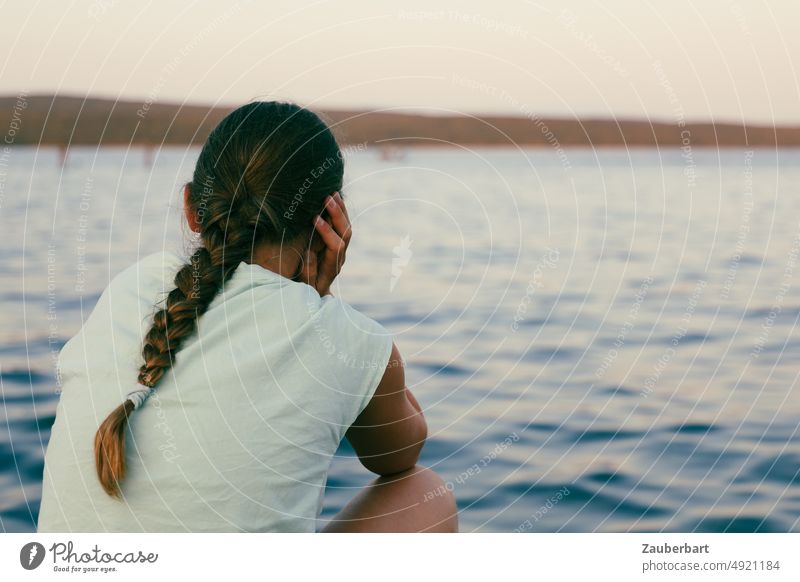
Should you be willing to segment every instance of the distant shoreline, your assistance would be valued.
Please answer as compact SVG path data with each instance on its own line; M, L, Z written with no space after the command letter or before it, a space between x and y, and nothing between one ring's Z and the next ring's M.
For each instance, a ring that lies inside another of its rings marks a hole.
M47 143L43 144L23 143L12 144L8 146L13 152L13 148L26 149L50 149L56 152L67 150L76 151L80 149L93 150L100 148L104 150L138 151L143 150L172 150L179 151L189 147L198 149L203 145L199 143L188 144L172 143L103 143L98 144L84 143L63 144ZM486 150L509 151L518 150L534 152L547 152L552 148L537 144L460 144L456 145L415 143L398 147L400 155L406 150L431 150L452 151L464 148L471 150L482 149ZM584 152L643 152L655 150L665 152L681 152L681 147L673 144L645 145L606 144L601 146L581 145L571 145L563 148L571 153ZM693 148L699 152L727 151L732 152L748 150L761 151L800 151L800 145L755 145L721 144L717 146L709 145L698 145ZM382 145L373 143L367 151L378 150Z
M800 127L787 126L741 125L729 123L689 122L685 123L628 119L618 120L589 119L583 120L551 118L477 115L444 116L359 110L328 110L312 108L329 123L342 146L360 146L380 149L475 147L567 150L572 149L611 148L615 149L672 148L783 148L800 147ZM0 131L5 134L5 145L52 146L81 146L148 147L201 145L211 130L233 107L169 103L147 103L96 98L44 95L0 96Z

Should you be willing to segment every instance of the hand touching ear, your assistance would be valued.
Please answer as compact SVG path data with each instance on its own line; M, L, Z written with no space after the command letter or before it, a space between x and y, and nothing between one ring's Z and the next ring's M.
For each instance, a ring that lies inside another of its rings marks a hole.
M315 217L314 224L315 230L324 244L321 250L317 251L311 246L306 249L303 268L300 275L301 280L315 288L321 296L331 294L330 287L344 264L346 251L352 235L352 229L346 207L339 191L325 199L325 209L328 216L328 220L319 215Z

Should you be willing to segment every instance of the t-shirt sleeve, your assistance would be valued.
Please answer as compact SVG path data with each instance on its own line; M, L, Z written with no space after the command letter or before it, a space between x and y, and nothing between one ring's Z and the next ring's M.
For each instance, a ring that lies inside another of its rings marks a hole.
M382 378L392 351L393 338L390 332L378 322L359 311L343 300L330 296L324 296L322 300L321 311L329 313L325 319L327 330L325 347L330 357L335 361L341 389L347 404L342 422L345 431L370 402Z

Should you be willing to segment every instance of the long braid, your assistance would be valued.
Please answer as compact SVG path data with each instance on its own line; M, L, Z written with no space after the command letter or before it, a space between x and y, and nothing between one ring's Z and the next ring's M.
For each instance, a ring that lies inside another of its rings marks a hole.
M248 257L253 243L242 236L242 231L236 228L229 228L227 243L218 224L204 231L204 244L194 252L189 263L185 264L177 273L174 279L175 288L168 294L164 307L155 313L151 327L145 336L142 352L144 362L139 370L138 379L140 384L154 388L174 362L175 356L186 339L195 331L198 318L205 312L224 284L231 276L240 262ZM125 454L125 431L129 417L135 407L131 400L127 400L110 414L100 426L95 436L95 463L99 480L106 493L113 497L120 498L119 484L124 478L126 469Z

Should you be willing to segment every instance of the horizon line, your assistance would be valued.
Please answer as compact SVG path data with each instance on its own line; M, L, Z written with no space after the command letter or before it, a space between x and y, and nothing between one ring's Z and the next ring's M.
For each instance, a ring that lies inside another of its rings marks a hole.
M317 111L339 113L346 112L369 113L382 113L404 115L412 115L440 119L456 117L475 118L532 119L532 117L544 120L554 121L623 123L628 122L641 122L660 125L677 125L679 120L665 116L652 117L646 116L637 117L632 115L620 116L593 114L583 116L569 116L565 114L527 114L510 112L487 112L461 111L420 106L344 107L329 107L305 104L304 102L285 97L276 97L272 98L256 97L235 102L221 101L215 104L209 101L152 100L129 97L118 98L94 94L90 95L68 92L55 93L51 92L34 92L28 93L21 91L15 93L7 92L0 93L0 100L26 98L42 98L54 100L60 98L88 101L101 101L130 104L143 104L182 108L195 107L214 109L232 109L247 103L258 101L286 101ZM767 122L738 120L716 120L712 118L696 118L684 117L682 120L685 125L729 126L755 128L800 129L800 122L783 124L771 124ZM445 113L440 114L430 111L438 109Z

